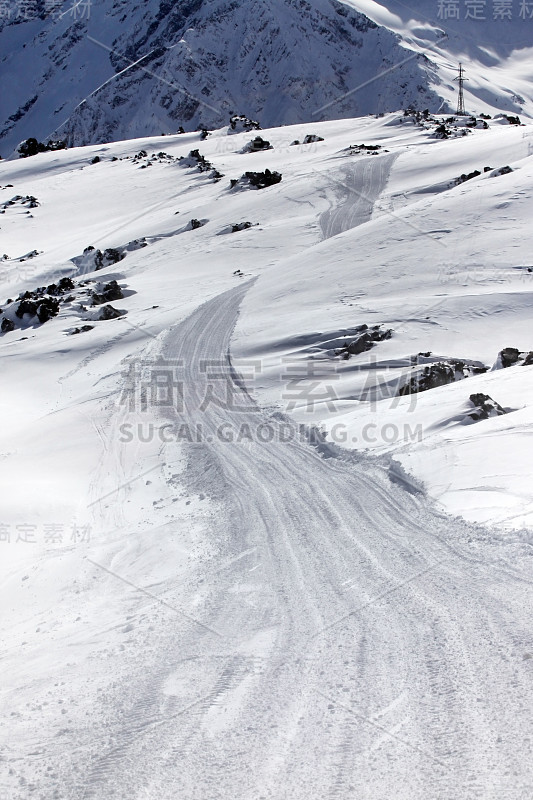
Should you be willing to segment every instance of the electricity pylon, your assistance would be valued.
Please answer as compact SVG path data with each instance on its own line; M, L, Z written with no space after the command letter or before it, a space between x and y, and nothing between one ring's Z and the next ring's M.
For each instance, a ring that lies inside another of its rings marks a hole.
M461 63L459 63L459 75L454 80L459 82L459 92L457 109L456 116L466 116L465 106L464 101L464 91L463 89L465 81L469 79L465 78L465 73Z

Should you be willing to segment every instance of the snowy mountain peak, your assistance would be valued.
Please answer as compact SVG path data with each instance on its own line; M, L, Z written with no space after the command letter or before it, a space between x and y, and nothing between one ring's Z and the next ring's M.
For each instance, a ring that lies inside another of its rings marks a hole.
M181 125L188 130L226 125L231 113L243 113L260 120L265 127L395 110L406 106L454 111L458 92L453 80L459 57L468 63L467 105L476 112L498 109L520 114L533 113L530 94L532 76L524 48L531 33L524 19L476 21L481 40L473 44L471 22L440 18L437 5L430 12L422 1L407 7L391 0L384 6L368 0L280 0L158 2L93 0L84 14L80 5L52 16L45 13L26 19L2 19L0 34L4 87L0 117L0 133L4 158L25 138L64 138L72 145L175 132Z

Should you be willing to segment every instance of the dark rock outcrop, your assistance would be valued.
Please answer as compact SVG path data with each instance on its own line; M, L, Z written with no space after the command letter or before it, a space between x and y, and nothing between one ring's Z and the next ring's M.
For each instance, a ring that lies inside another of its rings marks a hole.
M47 144L40 142L35 137L31 137L21 143L18 149L19 157L24 158L36 155L43 152L66 149L66 142L61 140L49 140Z
M357 355L368 351L374 347L376 343L391 339L393 331L390 329L384 329L379 325L375 325L370 328L365 324L356 327L356 336L350 341L345 343L342 348L336 349L335 354L341 356L344 360L348 360L352 355Z
M247 172L242 176L240 180L233 180L230 182L232 189L238 185L239 185L256 189L262 189L280 183L282 179L282 175L276 171L272 172L268 169L263 172Z
M456 359L446 359L422 366L414 367L406 383L401 386L398 392L399 396L410 395L453 383L478 374L484 374L488 368L479 362L467 361Z
M75 289L75 285L71 278L65 277L61 278L57 284L52 284L46 287L46 294L53 296L57 296L62 295Z
M208 221L207 219L203 219L199 220L195 218L194 218L190 220L189 226L190 230L196 230L204 226Z
M382 145L367 145L363 143L359 145L352 145L347 148L350 154L375 154L382 150ZM389 152L385 150L384 152Z
M445 123L442 123L435 128L434 135L435 138L448 139L452 132L449 128L447 128Z
M265 151L273 149L273 147L270 142L264 140L261 136L257 136L243 148L242 153L252 153Z
M511 115L502 114L502 117L507 120L509 124L514 125L520 125L521 123L520 117Z
M15 311L16 316L21 320L26 315L33 317L37 316L38 320L42 324L58 314L60 305L58 299L51 297L43 297L35 300L27 298L22 299ZM28 291L26 294L31 295Z
M76 288L71 278L65 276L56 283L40 287L30 291L28 290L20 294L16 301L18 305L13 309L16 317L22 321L26 315L32 319L37 318L39 323L43 324L58 315L61 303L68 303L74 299L74 295L64 296ZM14 320L4 316L1 329L3 333L13 330L16 326ZM12 305L14 301L10 298L6 301L7 306Z
M37 305L34 301L27 299L23 299L19 304L15 312L16 316L21 320L26 314L34 318L37 314Z
M85 248L82 255L71 258L71 260L78 268L83 273L99 270L122 261L126 256L128 252L132 252L149 245L144 237L139 239L131 241L127 245L115 248L107 248L103 252L91 245Z
M213 167L212 164L200 153L198 149L190 150L188 157L180 159L182 166L193 166L197 167L200 172L206 172L214 168Z
M59 313L59 302L56 298L50 297L44 297L39 303L37 309L37 316L41 324L43 324Z
M70 335L76 335L81 333L90 331L90 330L94 329L94 326L90 325L83 325L72 330Z
M179 160L180 165L186 167L195 167L202 173L210 172L210 177L216 182L220 180L224 175L214 168L213 164L200 153L198 149L190 150L188 157L181 157Z
M507 347L502 350L498 355L502 368L507 368L515 364L519 361L520 356L520 352L517 348Z
M116 309L110 305L105 305L101 310L97 320L104 321L115 319L123 316L127 312L121 311Z
M458 185L481 175L481 171L475 170L469 174L464 173L454 180L455 185ZM487 171L486 167L484 171Z
M513 170L510 166L507 165L496 169L491 172L489 177L496 177L507 174L508 174L514 171Z
M515 365L526 366L533 365L533 351L520 351L516 348L508 347L500 350L496 363L496 368L508 368Z
M254 130L260 130L261 128L259 122L253 120L243 115L233 115L230 119L229 127L232 132L248 132Z
M475 407L473 411L469 412L467 416L473 420L477 421L500 415L507 413L501 406L488 395L481 393L471 394L469 400Z
M100 305L105 303L109 303L115 300L123 299L123 293L116 280L112 280L97 291L92 291L92 305Z
M291 146L299 145L303 144L304 145L325 141L323 137L313 134L307 134L301 143L300 140L296 140L291 143Z

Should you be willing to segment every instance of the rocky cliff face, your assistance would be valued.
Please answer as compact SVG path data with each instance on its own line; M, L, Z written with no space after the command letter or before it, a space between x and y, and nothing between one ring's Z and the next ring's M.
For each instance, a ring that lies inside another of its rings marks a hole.
M54 0L26 0L26 16L15 16L15 3L10 17L0 17L2 96L0 100L0 153L6 158L23 138L63 138L76 145L171 132L226 125L232 112L259 119L264 127L385 112L413 105L419 109L453 111L457 97L454 79L458 59L468 60L467 106L474 111L533 113L533 101L529 100L533 71L526 56L533 29L533 20L509 19L466 20L438 19L438 4L428 9L426 0L412 3L409 9L393 0L378 4L370 0L154 0L76 0L54 5Z
M226 125L231 113L245 113L269 126L381 112L415 103L420 108L439 102L429 85L431 77L430 62L421 54L377 82L372 78L408 57L399 36L337 0L194 0L178 3L165 0L148 2L93 0L87 15L68 13L56 20L46 16L5 24L1 34L6 91L0 117L4 156L25 137L61 136L71 143L82 144L176 131L181 124L186 130ZM362 88L342 99L343 95L363 83Z

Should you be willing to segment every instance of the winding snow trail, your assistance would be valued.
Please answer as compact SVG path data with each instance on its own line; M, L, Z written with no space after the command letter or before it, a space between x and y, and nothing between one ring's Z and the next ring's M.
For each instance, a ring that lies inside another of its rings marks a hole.
M528 598L532 585L506 557L506 547L482 531L433 513L423 500L390 483L385 471L368 461L327 458L305 441L226 441L232 431L279 429L282 423L261 410L234 381L228 347L246 285L207 302L166 336L162 356L184 360L184 413L165 421L203 427L204 443L189 445L188 489L210 495L218 511L209 526L209 544L218 551L215 570L191 573L186 585L178 586L172 602L185 613L167 617L166 627L153 632L153 645L124 654L128 664L127 701L111 710L107 739L83 779L85 798L179 798L183 800L301 800L333 798L432 800L531 798L531 713L526 700L530 688L533 646ZM212 381L217 398L230 386L232 408L204 402L212 368L225 378Z
M343 178L337 182L333 176L329 176L340 196L340 201L333 203L331 208L321 214L320 223L324 239L330 238L360 225L370 220L372 215L375 202L385 189L392 166L398 154L384 155L364 157L354 156L354 162L343 169Z

